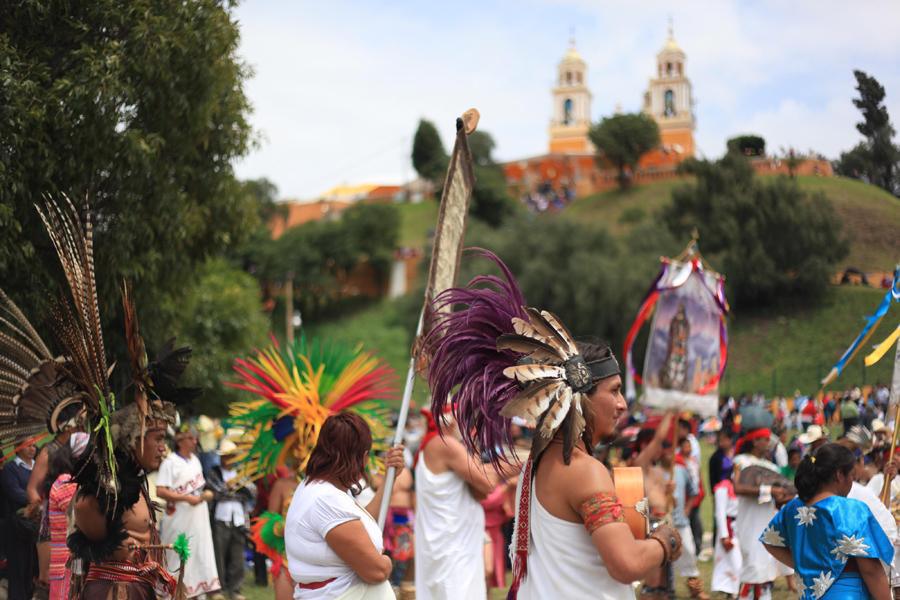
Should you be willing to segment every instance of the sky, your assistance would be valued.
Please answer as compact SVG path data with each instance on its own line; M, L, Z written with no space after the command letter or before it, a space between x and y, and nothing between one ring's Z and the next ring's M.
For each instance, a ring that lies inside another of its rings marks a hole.
M790 147L815 151L834 158L857 143L854 68L869 72L886 88L888 108L896 127L900 121L900 3L890 0L848 2L793 0L679 2L608 0L456 0L452 2L378 1L243 0L234 12L241 31L240 57L255 73L244 85L252 106L256 145L234 168L241 179L266 177L278 187L280 199L312 199L337 184L398 183L415 178L410 159L412 138L420 118L435 122L447 147L452 141L455 118L471 106L481 111L479 129L490 133L496 142L495 158L504 162L547 152L552 89L558 65L574 32L575 45L587 63L587 82L593 94L592 120L611 115L619 105L625 113L638 111L672 18L675 38L687 55L686 72L692 83L696 120L695 137L700 157L715 158L723 154L727 137L747 132L764 136L769 153Z

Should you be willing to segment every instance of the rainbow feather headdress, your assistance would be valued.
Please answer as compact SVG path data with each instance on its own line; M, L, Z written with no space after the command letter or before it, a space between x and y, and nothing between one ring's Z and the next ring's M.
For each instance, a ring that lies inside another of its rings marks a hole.
M273 337L271 346L255 352L252 358L237 358L233 366L239 381L228 383L231 387L253 393L257 399L231 404L229 424L244 429L245 433L237 444L239 449L238 462L242 475L254 480L272 473L291 458L302 473L317 442L322 425L329 416L347 410L353 411L365 419L371 429L374 442L372 455L373 467L377 452L386 448L390 425L390 412L385 403L397 397L396 374L391 367L359 346L349 347L335 343L324 343L302 337L283 349Z

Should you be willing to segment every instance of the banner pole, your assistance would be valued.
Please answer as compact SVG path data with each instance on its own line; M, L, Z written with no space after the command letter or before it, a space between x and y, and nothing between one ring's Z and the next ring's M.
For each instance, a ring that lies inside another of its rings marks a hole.
M398 417L397 426L393 442L393 447L402 443L415 380L416 370L415 372L416 353L412 352L410 358L400 410ZM387 470L383 485L385 490L379 510L378 521L379 528L383 531L390 503L390 495L392 491L397 471L392 467ZM424 315L424 307L420 314L414 340L418 340L423 331Z

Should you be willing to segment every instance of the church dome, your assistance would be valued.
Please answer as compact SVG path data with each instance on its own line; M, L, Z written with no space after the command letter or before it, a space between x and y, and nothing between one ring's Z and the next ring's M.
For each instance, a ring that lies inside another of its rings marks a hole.
M573 42L568 49L563 58L561 62L564 63L580 63L584 64L584 59L577 50Z

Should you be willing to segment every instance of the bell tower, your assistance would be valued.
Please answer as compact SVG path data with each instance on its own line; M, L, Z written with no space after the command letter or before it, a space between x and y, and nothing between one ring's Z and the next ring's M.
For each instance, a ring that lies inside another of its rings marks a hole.
M665 151L686 157L694 154L693 132L695 125L691 84L685 72L686 55L674 39L672 22L670 18L668 30L668 37L663 47L657 55L657 70L656 77L650 79L648 90L645 94L643 112L653 117L659 125L662 146Z
M558 65L558 69L556 86L552 89L553 103L553 114L549 130L550 137L549 148L550 153L589 153L594 151L588 137L588 133L591 123L591 106L592 96L587 86L586 75L586 63L576 49L573 39L568 50Z

